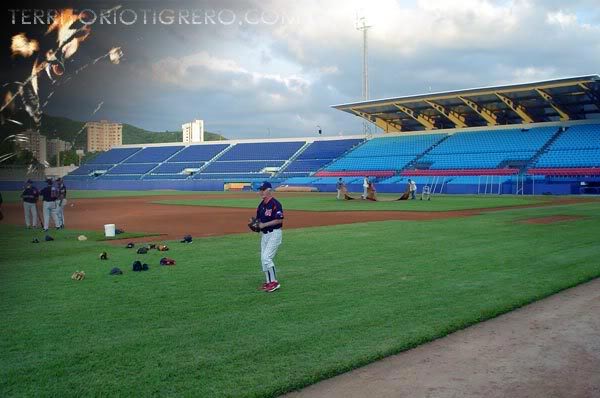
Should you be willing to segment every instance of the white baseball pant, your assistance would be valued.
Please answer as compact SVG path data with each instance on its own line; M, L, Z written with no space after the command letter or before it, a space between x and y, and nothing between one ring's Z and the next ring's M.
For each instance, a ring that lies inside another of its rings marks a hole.
M66 207L67 203L67 199L62 199L57 202L57 212L61 227L62 225L63 227L65 223L64 214L64 208Z
M58 217L57 210L58 206L56 202L50 202L44 201L43 204L44 229L47 230L49 225L49 219L51 214L53 220L56 227L60 227L60 221Z
M276 229L271 232L266 234L262 232L261 243L261 255L262 271L267 272L270 268L275 266L273 259L275 256L279 246L282 241L282 229Z
M24 211L25 219L25 223L27 227L32 227L30 226L36 227L37 225L37 219L38 219L36 203L23 202Z

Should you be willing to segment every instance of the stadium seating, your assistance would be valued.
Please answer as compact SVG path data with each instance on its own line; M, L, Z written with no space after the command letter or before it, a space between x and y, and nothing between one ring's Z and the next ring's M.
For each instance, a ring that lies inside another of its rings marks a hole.
M141 175L147 173L158 165L155 163L131 164L127 164L123 163L115 166L115 167L108 171L105 175L124 174L131 174L129 175L137 174Z
M191 145L187 147L177 154L170 159L169 158L169 163L178 162L205 162L210 160L229 146L228 144L213 144L209 145Z
M96 164L111 164L113 165L121 162L130 156L141 150L141 148L115 148L103 153L101 153L92 159L86 162L87 165Z
M435 147L419 161L426 164L432 169L445 169L496 168L509 161L521 161L524 165L532 158L557 131L558 127L541 127L528 130L513 129L455 133Z
M178 174L189 168L194 169L201 168L204 164L204 162L197 162L177 163L173 163L167 162L169 163L164 163L157 167L156 169L152 170L152 174Z
M362 139L339 139L341 140L321 141L315 141L298 156L297 160L332 159L337 158L338 157L363 141Z
M216 161L210 164L207 168L202 171L203 174L210 173L255 173L259 172L266 167L279 167L283 165L285 161L277 161L274 160L270 161Z
M422 135L398 136L390 137L374 138L350 152L330 165L326 167L326 171L347 171L358 170L362 171L385 170L400 170L405 167L419 155L443 138L446 134L424 134Z
M124 163L159 163L164 161L173 155L177 152L184 148L183 146L166 146L164 147L148 147L143 149L124 161Z
M287 160L299 150L305 143L304 141L296 141L292 142L282 142L260 143L241 143L236 145L219 158L219 161L261 160Z
M282 173L278 174L278 177L283 177L308 176L331 162L355 146L365 141L361 139L340 139L342 140L320 141L314 141L294 160L286 167Z

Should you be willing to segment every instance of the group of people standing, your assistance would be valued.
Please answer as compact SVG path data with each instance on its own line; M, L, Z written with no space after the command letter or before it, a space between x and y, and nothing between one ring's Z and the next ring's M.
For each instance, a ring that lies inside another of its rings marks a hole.
M64 209L67 203L67 190L62 178L57 178L55 182L52 178L46 180L46 185L43 189L39 190L34 186L32 180L27 180L21 196L23 203L26 228L36 228L38 221L37 203L41 195L42 198L43 222L43 227L44 231L48 231L51 217L57 230L58 229L63 229L65 224Z

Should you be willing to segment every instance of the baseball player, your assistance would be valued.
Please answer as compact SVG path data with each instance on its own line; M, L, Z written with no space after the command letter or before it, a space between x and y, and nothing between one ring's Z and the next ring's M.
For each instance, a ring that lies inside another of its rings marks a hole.
M340 177L337 182L336 184L337 196L337 200L339 200L344 199L343 194L343 189L345 185L341 177Z
M58 191L59 197L58 195L57 208L57 213L60 223L60 229L64 228L65 221L64 214L64 209L67 204L67 191L66 187L62 178L57 178L56 183Z
M264 182L259 189L259 193L262 199L257 208L256 217L259 222L258 226L261 232L261 257L262 269L265 274L266 281L262 286L262 290L269 292L273 292L280 288L280 284L277 280L275 266L273 259L282 241L282 229L284 216L281 203L272 196L272 185L268 182Z
M35 228L37 227L38 214L37 213L37 202L40 194L38 190L33 186L31 180L27 180L25 187L21 195L20 195L23 201L24 214L25 218L25 224L28 229L32 227Z
M411 200L415 200L416 198L415 194L416 196L417 187L416 182L413 180L409 179L408 181L409 185L409 189L411 197Z
M363 195L360 197L364 200L368 199L367 198L368 192L367 192L369 185L369 180L367 176L365 176L363 182Z
M57 211L56 207L57 205L56 201L58 197L58 190L54 184L51 178L46 180L47 186L40 191L40 195L42 196L43 200L43 211L44 231L48 232L50 214L51 215L55 225L58 230L60 227L60 222L58 218Z

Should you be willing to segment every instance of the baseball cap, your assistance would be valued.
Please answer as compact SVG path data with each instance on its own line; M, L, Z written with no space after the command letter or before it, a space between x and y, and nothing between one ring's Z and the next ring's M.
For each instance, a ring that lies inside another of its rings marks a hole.
M260 187L259 186L259 190L271 189L272 187L271 183L267 181L264 181Z

